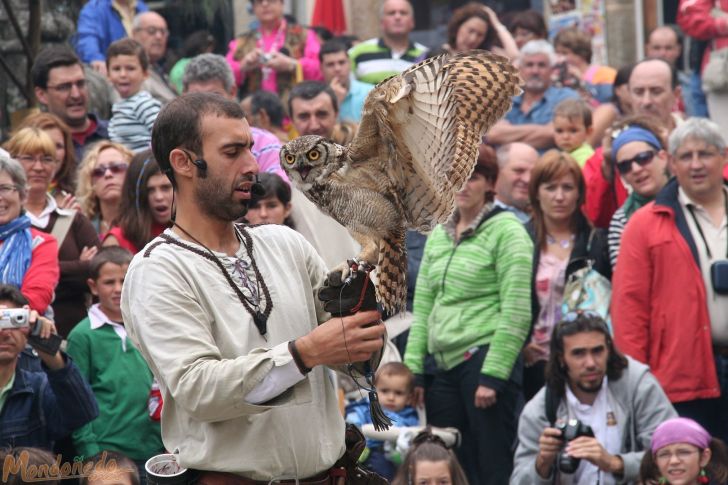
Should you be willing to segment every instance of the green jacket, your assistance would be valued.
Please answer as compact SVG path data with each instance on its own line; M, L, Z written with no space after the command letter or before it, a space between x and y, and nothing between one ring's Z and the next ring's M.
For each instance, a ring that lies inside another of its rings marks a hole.
M67 351L91 386L99 406L99 417L72 433L78 453L89 457L103 450L119 451L135 460L146 459L164 450L159 422L151 420L147 408L148 399L153 379L152 374L138 350L134 347L130 339L126 337L126 352L122 348L122 341L111 326L107 324L95 329L91 329L90 320L86 318L76 325L69 335Z
M448 370L463 362L472 348L489 344L488 352L483 365L481 383L498 390L505 386L530 330L531 317L530 302L530 285L533 247L531 240L523 226L514 215L501 209L496 209L483 214L478 225L463 232L457 243L444 225L437 226L427 241L417 281L414 302L414 319L409 336L404 362L416 374L422 374L425 354L434 354L439 368Z

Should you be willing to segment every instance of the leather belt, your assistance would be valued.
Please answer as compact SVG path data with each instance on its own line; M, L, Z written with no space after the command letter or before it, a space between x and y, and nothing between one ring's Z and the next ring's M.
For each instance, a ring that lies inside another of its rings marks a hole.
M269 485L269 483L276 484L295 484L297 480L277 480L272 482L264 481L257 481L231 473L225 472L203 471L199 471L197 482L198 485ZM344 483L345 473L345 469L333 468L314 477L298 480L298 484L303 485L338 485Z

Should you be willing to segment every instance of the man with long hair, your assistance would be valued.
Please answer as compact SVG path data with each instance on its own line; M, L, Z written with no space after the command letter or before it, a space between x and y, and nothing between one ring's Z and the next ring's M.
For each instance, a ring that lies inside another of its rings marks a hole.
M567 314L556 324L550 346L550 358L546 367L546 384L525 407L519 422L518 443L511 485L552 484L600 484L629 483L638 480L640 462L645 450L649 450L652 432L658 425L676 414L665 394L646 366L620 353L615 347L607 324L598 314L587 311L575 311ZM576 434L567 441L565 435ZM569 433L577 428L581 432Z

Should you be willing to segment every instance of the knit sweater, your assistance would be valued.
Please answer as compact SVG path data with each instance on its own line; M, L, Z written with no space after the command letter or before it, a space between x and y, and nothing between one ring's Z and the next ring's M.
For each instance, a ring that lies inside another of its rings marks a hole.
M119 451L135 460L146 459L162 451L163 447L159 422L151 419L147 411L148 396L152 385L152 373L144 360L129 338L125 338L125 350L119 336L111 325L105 324L95 329L91 328L90 318L85 318L69 334L67 351L72 357L86 380L90 383L99 407L99 417L72 433L78 453L89 457L103 450Z
M141 91L132 96L114 103L112 110L112 117L109 123L109 135L111 140L123 144L132 151L137 152L150 148L152 127L161 108L161 103L153 97L146 91Z
M463 362L474 347L490 345L481 372L481 383L498 390L505 386L528 334L531 320L530 305L530 279L533 248L531 240L520 222L512 213L505 211L493 214L500 209L495 209L473 230L465 231L457 244L442 225L437 226L427 241L415 291L414 318L409 337L404 362L416 374L423 374L426 353L433 353L439 368L448 370Z

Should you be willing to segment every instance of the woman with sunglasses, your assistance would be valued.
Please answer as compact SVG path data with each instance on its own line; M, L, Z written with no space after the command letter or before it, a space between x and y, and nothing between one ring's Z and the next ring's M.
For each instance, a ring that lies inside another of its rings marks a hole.
M480 159L470 178L455 198L456 211L448 222L435 228L426 243L416 285L413 311L414 317L403 361L416 375L415 403L421 405L424 400L428 424L439 427L456 427L462 434L462 446L455 451L471 483L499 485L507 483L512 469L511 447L514 442L517 422L516 409L519 397L520 353L528 333L530 318L528 302L528 279L531 268L532 244L520 221L510 212L494 205L494 187L499 170L494 155ZM433 356L437 367L431 379L424 380L425 359L428 354Z
M99 235L102 239L111 228L114 221L119 217L120 211L122 188L127 170L134 153L121 144L104 140L95 144L86 151L78 176L78 186L76 194L80 203L82 211L91 222Z
M630 194L625 202L614 214L609 226L608 241L611 265L615 267L625 225L636 211L654 199L658 193L667 183L669 179L667 168L667 154L664 149L663 129L648 117L633 117L624 120L613 126L613 135L610 150L612 160L614 160L615 170L631 190Z
M581 210L586 191L584 179L578 163L568 154L552 149L543 155L533 168L529 185L529 196L533 214L530 230L535 242L533 262L531 296L532 320L532 333L530 341L524 349L524 397L529 401L545 383L545 367L549 357L549 347L553 329L556 323L561 320L565 286L571 274L589 264L606 278L611 279L611 266L609 262L605 230L594 230Z
M698 485L728 485L728 448L724 442L711 436L700 424L689 418L674 418L664 422L656 428L651 441L651 450L645 453L640 468L640 476L643 484Z
M118 217L113 228L106 235L103 242L104 246L118 245L135 254L143 249L146 244L169 227L172 215L173 193L173 187L167 176L163 174L151 151L147 150L142 152L135 154L128 168L122 189L121 203Z

